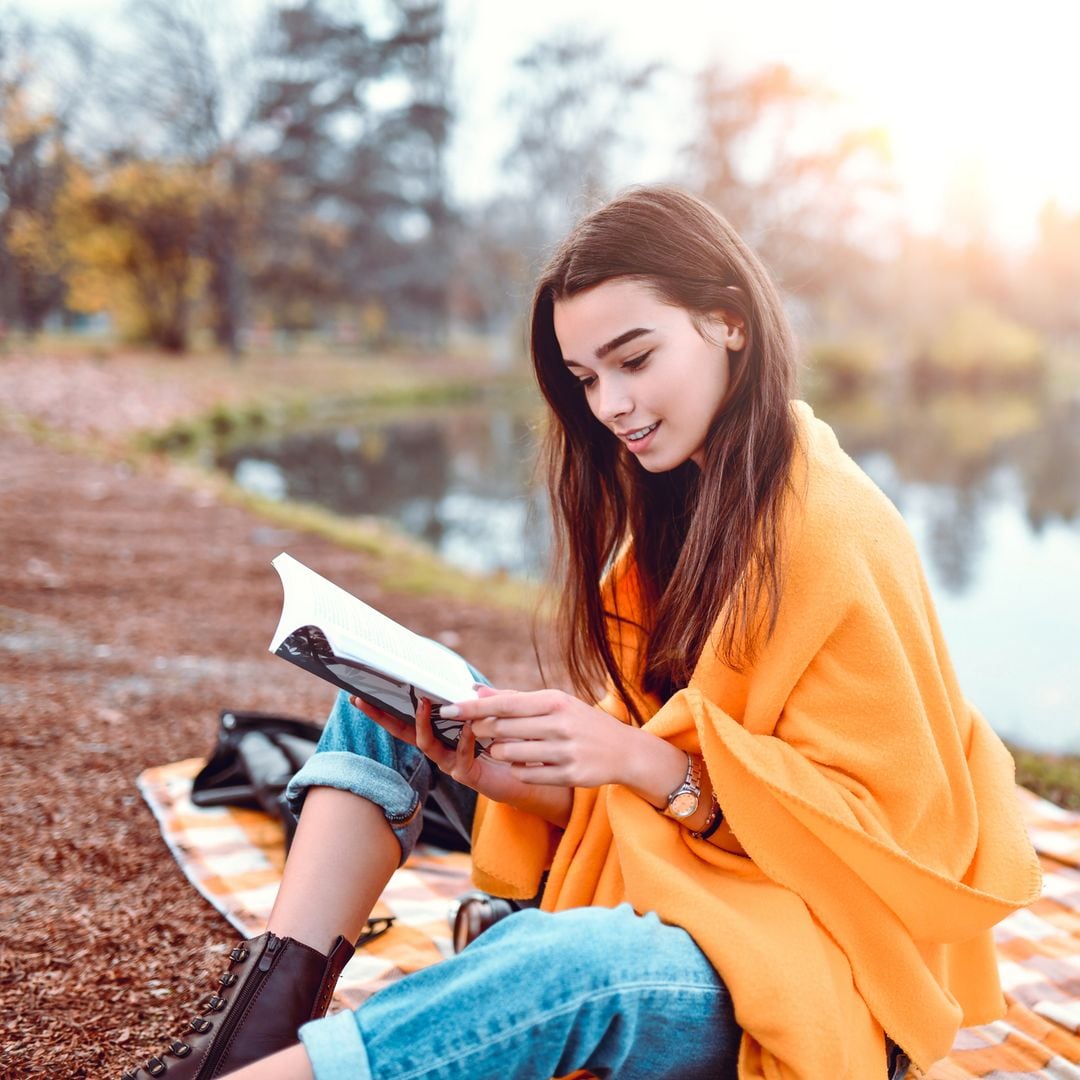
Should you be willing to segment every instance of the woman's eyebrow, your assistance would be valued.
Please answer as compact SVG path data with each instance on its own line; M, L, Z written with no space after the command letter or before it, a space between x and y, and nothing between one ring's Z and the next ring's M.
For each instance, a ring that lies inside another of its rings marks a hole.
M611 352L626 343L648 333L653 331L649 328L641 328L639 327L626 331L597 349L595 353L597 359L602 359Z
M602 359L615 349L639 337L653 332L652 328L644 328L638 327L624 332L596 349L595 353L596 359ZM584 366L576 361L564 358L564 363L568 366Z

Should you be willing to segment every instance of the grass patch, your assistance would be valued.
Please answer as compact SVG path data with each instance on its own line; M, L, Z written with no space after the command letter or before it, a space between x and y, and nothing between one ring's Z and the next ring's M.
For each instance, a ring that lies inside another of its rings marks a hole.
M375 414L384 419L396 411L414 413L418 409L475 403L493 400L530 400L536 394L530 384L516 377L494 380L403 380L391 385L373 386L366 391L329 395L299 395L288 398L252 399L236 405L220 401L199 415L181 420L162 429L142 432L132 440L140 451L175 456L189 456L208 444L220 448L238 440L247 439L270 430L281 432L317 418L323 422L338 417L354 418L363 414Z
M540 608L543 615L545 591L538 585L506 574L472 575L447 565L432 554L428 557L405 561L397 559L381 580L387 589L419 595L441 595L460 600L497 607L517 612L532 612Z
M1029 750L1007 744L1016 762L1016 777L1017 783L1061 807L1069 810L1080 811L1080 754L1053 754Z
M283 429L290 424L303 421L312 411L313 404L300 399L288 402L280 401L262 402L254 401L236 405L219 402L203 414L176 422L161 429L141 432L132 439L138 451L175 456L191 455L205 445L222 445L232 439L254 437L272 428Z
M189 476L189 482L199 486L212 486L214 494L223 501L242 507L278 527L319 535L338 546L366 554L376 563L380 584L388 590L426 596L439 596L483 604L516 612L532 612L543 603L543 590L539 585L507 575L486 575L470 573L444 562L430 548L380 518L344 518L315 505L293 501L275 501L244 490L227 478L197 473Z
M103 440L89 436L56 428L37 418L13 411L0 408L0 430L10 431L27 437L38 443L64 453L78 454L98 461L109 462L131 462L132 454L119 452L113 447L108 446Z

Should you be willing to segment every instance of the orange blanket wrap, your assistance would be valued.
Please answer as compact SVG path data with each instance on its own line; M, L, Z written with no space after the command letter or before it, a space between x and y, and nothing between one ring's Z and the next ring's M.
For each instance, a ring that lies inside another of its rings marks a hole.
M743 1035L739 1063L740 1080L864 1080L885 1075L884 1032L911 1056L916 1077L948 1052L960 1026L986 1023L1004 1014L990 927L1040 895L1041 871L1020 819L1009 751L959 691L912 540L898 512L839 446L831 430L802 403L795 403L799 437L782 531L784 588L776 629L751 666L738 674L719 661L710 639L688 685L663 704L640 691L641 633L611 620L617 655L648 720L644 728L686 750L701 752L726 817L713 842L701 841L621 784L575 791L571 819L563 833L535 816L481 798L473 833L474 881L489 892L514 897L534 896L545 868L550 870L541 905L547 910L628 902L688 931L730 988ZM632 560L624 555L607 579L609 601L624 615L641 617ZM625 705L609 693L600 706L627 721Z

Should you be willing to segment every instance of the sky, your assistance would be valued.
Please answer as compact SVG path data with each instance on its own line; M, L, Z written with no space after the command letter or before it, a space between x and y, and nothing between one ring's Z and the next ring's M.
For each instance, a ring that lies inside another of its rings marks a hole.
M902 6L862 0L765 0L663 0L662 4L612 0L546 0L541 4L509 0L447 0L456 55L460 121L451 157L452 179L458 195L472 199L498 190L500 158L509 137L503 106L515 56L556 27L574 25L606 34L615 55L631 63L660 59L687 75L716 60L736 75L778 61L836 90L853 124L886 130L905 217L920 231L939 231L960 217L984 217L991 236L1010 246L1021 246L1034 237L1038 210L1049 197L1071 212L1080 212L1080 142L1077 138L1080 74L1074 47L1080 39L1079 0L1028 0L1020 6L993 0L908 0ZM669 78L631 121L640 138L638 154L617 179L620 184L664 179L671 172L672 152L693 131L685 84ZM34 14L90 17L99 29L122 25L123 0L33 0ZM246 10L258 11L261 0L236 0Z
M491 114L498 80L505 77L515 42L525 42L555 25L576 21L609 32L614 51L640 62L656 56L690 72L716 60L739 74L776 61L837 90L856 124L886 129L908 219L920 230L935 230L957 215L985 211L991 233L1008 244L1021 244L1033 237L1038 209L1051 196L1067 209L1080 212L1080 68L1074 51L1080 38L1080 4L1075 0L1031 0L1019 6L992 0L909 0L901 5L859 0L762 0L738 4L724 0L666 0L660 5L631 5L622 0L591 0L586 18L581 0L548 0L542 5L500 3L496 0L450 0L455 21L469 29L463 43L471 57L463 67L477 88L472 105L483 118ZM656 133L678 130L676 105ZM490 119L477 123L476 131L494 130ZM658 178L644 174L627 182Z

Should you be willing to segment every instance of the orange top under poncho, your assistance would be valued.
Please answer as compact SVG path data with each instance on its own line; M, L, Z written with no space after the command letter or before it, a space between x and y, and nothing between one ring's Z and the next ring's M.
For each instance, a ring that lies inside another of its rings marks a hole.
M726 818L713 842L701 841L621 784L575 790L571 819L563 833L539 818L481 798L473 830L474 880L479 887L510 898L534 896L545 868L550 870L541 905L546 910L625 903L687 930L729 987L743 1035L739 1061L740 1080L861 1080L884 1075L884 1032L911 1056L916 1076L949 1052L959 1026L989 1022L1005 1012L990 927L1040 895L1040 869L1020 817L1010 753L958 688L912 539L897 510L838 445L831 429L796 402L798 440L782 527L783 592L776 629L751 666L738 674L719 661L711 638L687 686L663 703L642 693L638 676L644 641L627 623L611 626L617 657L652 732L687 751L701 751ZM624 556L607 580L609 601L631 619L641 614L632 559ZM609 693L600 706L627 721L625 705Z

